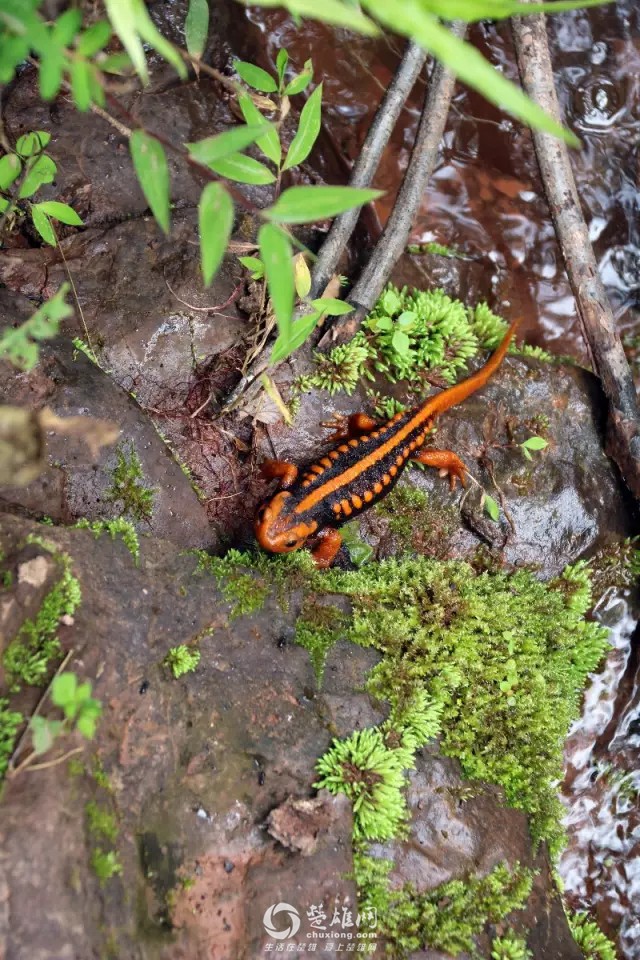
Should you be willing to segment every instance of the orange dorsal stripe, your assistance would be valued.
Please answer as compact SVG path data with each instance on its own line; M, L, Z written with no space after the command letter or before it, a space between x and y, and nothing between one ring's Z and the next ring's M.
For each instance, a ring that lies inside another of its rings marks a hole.
M466 380L428 400L420 407L403 428L361 460L337 476L318 487L304 498L295 508L294 513L299 514L307 511L332 493L348 485L402 444L409 435L422 427L426 430L431 420L444 411L461 402L484 385L499 366L504 358L519 321L518 319L512 323L499 346L482 368Z

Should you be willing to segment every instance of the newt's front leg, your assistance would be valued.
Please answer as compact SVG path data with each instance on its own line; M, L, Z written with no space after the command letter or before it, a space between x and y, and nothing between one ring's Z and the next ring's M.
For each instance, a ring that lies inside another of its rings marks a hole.
M351 415L347 417L342 415L336 415L329 421L322 422L321 425L334 431L328 439L334 444L346 439L353 439L373 431L380 426L379 422L365 413L360 412Z
M316 567L323 569L331 566L340 549L342 542L342 536L338 530L331 528L325 528L318 533L316 538L317 544L311 551Z
M464 463L456 454L451 451L446 450L426 449L415 455L411 459L424 465L433 467L439 470L440 476L449 476L449 481L451 490L455 489L458 478L464 488L466 484L465 477L467 469Z
M265 459L260 467L260 471L265 479L279 479L281 488L286 489L292 486L298 475L298 468L294 465L285 461Z

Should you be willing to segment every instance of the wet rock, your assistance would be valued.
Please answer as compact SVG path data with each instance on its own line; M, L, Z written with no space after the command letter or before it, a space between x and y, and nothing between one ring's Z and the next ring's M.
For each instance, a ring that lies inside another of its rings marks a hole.
M441 416L431 445L455 451L466 463L471 474L502 507L497 525L482 513L477 485L471 482L466 491L451 494L448 483L432 471L406 470L400 483L428 493L427 507L409 516L410 538L394 536L387 517L374 510L366 512L359 521L360 535L375 548L378 557L394 555L407 546L429 555L472 557L480 547L489 548L495 561L515 565L529 564L551 575L573 560L633 532L633 507L613 463L603 453L602 413L604 403L596 378L579 367L551 364L530 358L509 357L495 377L479 392ZM280 425L271 426L259 452L272 457L269 447L273 443L277 457L300 464L317 458L327 447L327 432L319 424L335 415L370 409L370 401L359 392L352 397L314 392L304 396L293 430ZM547 439L548 447L526 459L519 444L534 434ZM401 389L385 389L404 401ZM292 365L297 374L303 370L299 360Z
M18 406L38 409L44 402L59 416L103 416L106 412L121 430L118 446L103 447L93 464L86 449L55 433L49 437L47 454L48 466L40 476L26 487L5 487L0 494L0 502L5 510L20 508L29 513L68 523L83 517L91 519L125 516L143 530L154 532L185 547L215 545L215 535L211 530L206 513L190 483L147 417L143 414L134 399L114 383L111 378L66 339L61 338L42 347L40 364L30 373L21 373L2 361L4 382L3 399ZM26 319L32 311L28 301L3 294L0 327Z

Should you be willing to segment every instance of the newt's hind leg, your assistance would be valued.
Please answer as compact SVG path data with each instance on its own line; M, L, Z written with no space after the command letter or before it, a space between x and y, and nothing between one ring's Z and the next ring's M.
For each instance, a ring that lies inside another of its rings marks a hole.
M330 442L338 442L347 439L353 439L375 430L380 424L379 422L365 413L360 412L351 415L347 417L342 415L336 415L329 421L322 422L321 425L334 431L330 437L328 438Z
M311 551L316 567L321 568L326 568L331 566L340 549L342 542L342 536L338 530L331 528L325 528L318 533L316 538L317 544Z
M266 459L261 464L260 469L262 476L266 479L279 479L281 488L286 489L294 483L298 475L298 467L285 461Z
M448 450L426 449L415 455L411 459L424 465L433 467L439 470L439 475L444 477L448 475L451 490L455 489L457 480L460 480L462 486L466 486L465 477L467 469L463 461L454 453Z

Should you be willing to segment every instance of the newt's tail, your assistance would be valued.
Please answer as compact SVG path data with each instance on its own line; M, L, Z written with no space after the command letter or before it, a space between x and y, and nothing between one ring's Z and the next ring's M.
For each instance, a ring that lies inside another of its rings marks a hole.
M427 401L425 405L425 413L427 409L430 416L437 415L463 401L469 396L484 386L501 364L506 354L520 321L519 317L511 323L502 341L486 363L482 368L460 383L442 392L437 396Z

